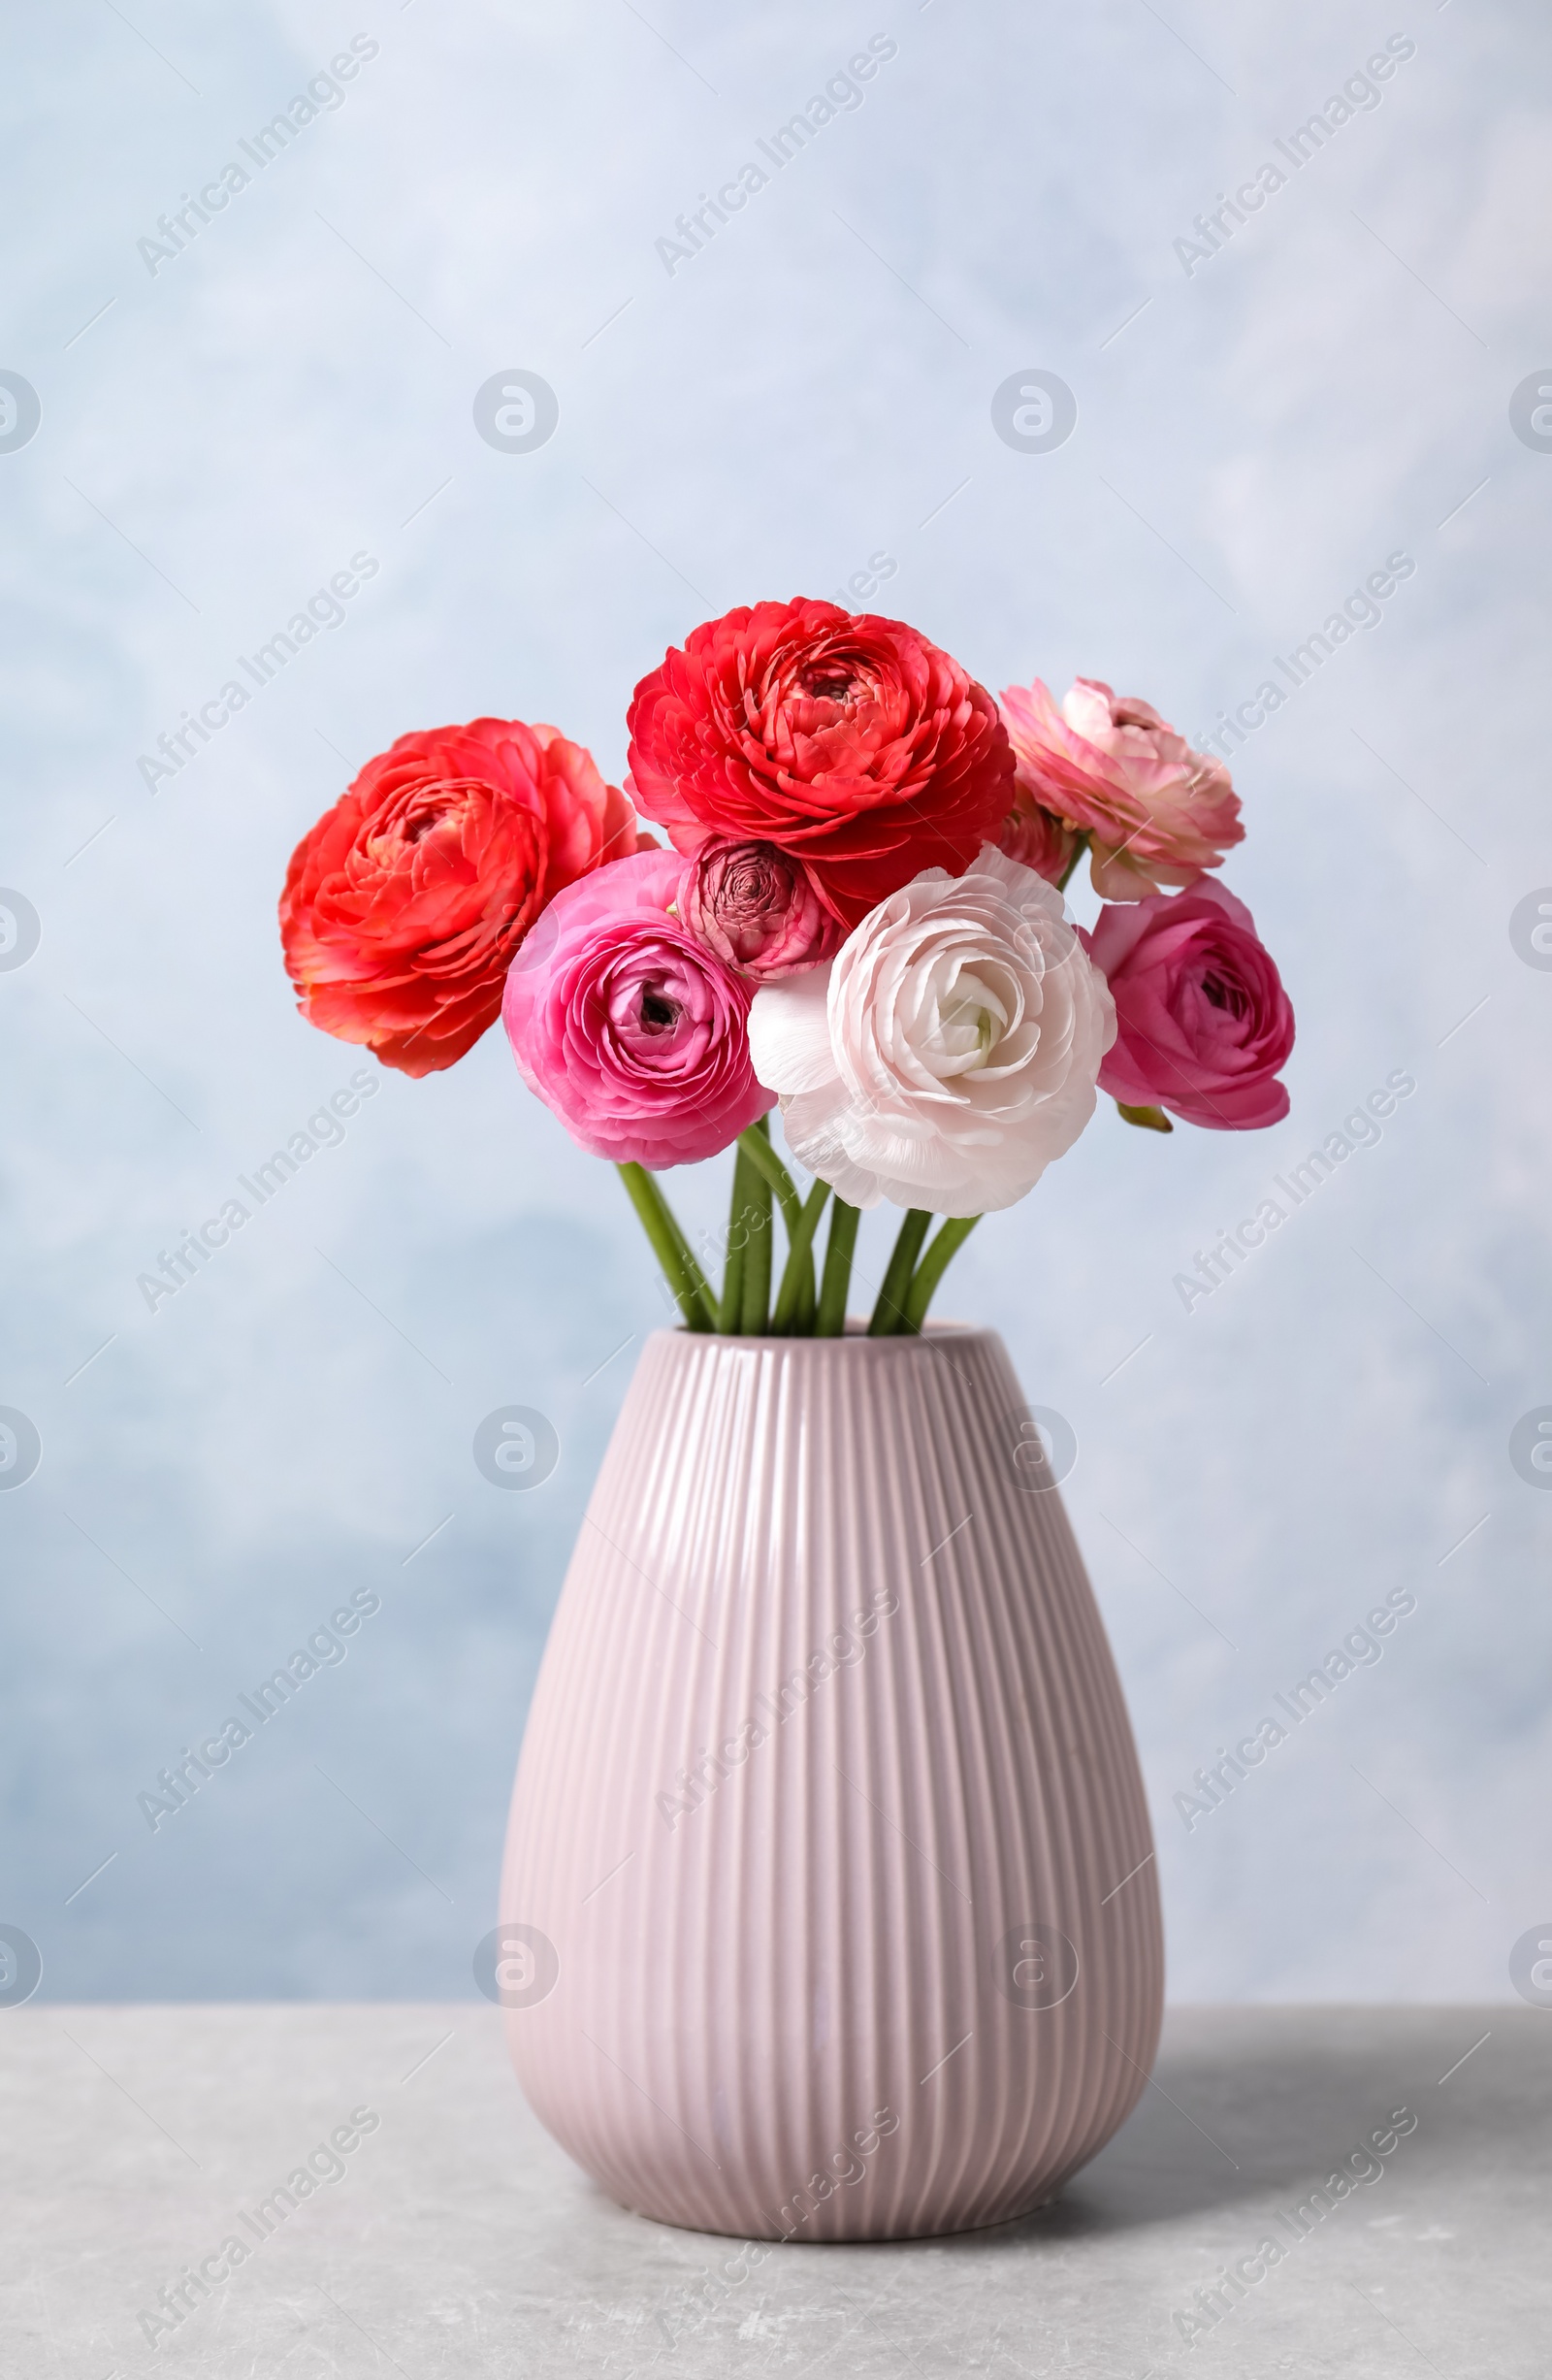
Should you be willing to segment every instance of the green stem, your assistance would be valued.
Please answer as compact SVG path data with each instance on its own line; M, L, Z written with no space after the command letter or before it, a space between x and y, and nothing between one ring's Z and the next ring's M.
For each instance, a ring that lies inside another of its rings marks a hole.
M627 1162L617 1168L682 1313L687 1327L693 1331L710 1331L716 1327L716 1313L708 1287L663 1192L653 1176L638 1163Z
M750 1199L745 1218L750 1236L744 1258L742 1314L738 1327L743 1335L760 1336L766 1334L774 1228L771 1185L756 1165L751 1167Z
M722 1298L718 1327L723 1334L738 1334L742 1322L744 1271L749 1243L749 1229L746 1211L752 1194L754 1168L741 1146L737 1146L730 1200Z
M1089 846L1091 839L1091 831L1085 829L1080 835L1076 843L1070 860L1064 871L1056 881L1056 889L1064 890Z
M852 1262L860 1212L836 1196L833 1205L814 1336L844 1336Z
M932 1299L950 1261L982 1219L971 1217L946 1220L917 1267L905 1297L902 1329L908 1333L920 1333Z
M802 1203L795 1225L790 1225L790 1248L779 1288L771 1328L775 1335L802 1335L805 1310L811 1310L814 1293L813 1239L829 1194L828 1185L816 1179Z
M789 1235L796 1229L801 1210L801 1201L790 1173L770 1144L768 1119L761 1119L758 1124L739 1134L737 1145L773 1189L780 1202Z
M693 1252L685 1232L670 1208L664 1194L650 1173L648 1179L656 1192L664 1219L669 1228L688 1287L699 1304L705 1319L704 1327L714 1330L717 1318L716 1298L703 1270Z
M901 1225L877 1299L869 1325L869 1336L896 1335L904 1330L906 1298L923 1242L933 1220L929 1210L908 1210Z

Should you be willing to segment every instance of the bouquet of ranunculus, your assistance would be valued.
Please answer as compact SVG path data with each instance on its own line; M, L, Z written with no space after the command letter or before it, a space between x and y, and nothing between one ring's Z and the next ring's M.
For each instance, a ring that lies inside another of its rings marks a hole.
M859 1211L888 1200L906 1212L869 1323L874 1335L919 1331L946 1265L983 1214L1019 1200L1081 1133L1105 1089L1128 1122L1169 1132L1168 1112L1208 1128L1245 1129L1279 1121L1289 1103L1278 1077L1295 1036L1291 1005L1245 907L1208 874L1245 834L1227 768L1189 747L1149 704L1080 678L1059 705L1040 681L993 700L950 657L905 624L814 600L741 607L697 628L633 692L627 792L671 847L639 833L632 804L555 728L490 719L402 738L368 766L293 854L279 908L285 958L305 1016L413 1076L450 1066L501 1014L520 1071L584 1148L615 1160L690 1330L780 1335L841 1334ZM737 1148L720 1291L670 1211L659 1174ZM1086 934L1067 919L1061 893L1086 848L1103 909ZM771 1142L767 1114L779 1102L789 1149L814 1178L804 1195ZM815 1238L827 1202L831 1217L822 1268ZM778 1210L787 1241L779 1274L772 1259Z

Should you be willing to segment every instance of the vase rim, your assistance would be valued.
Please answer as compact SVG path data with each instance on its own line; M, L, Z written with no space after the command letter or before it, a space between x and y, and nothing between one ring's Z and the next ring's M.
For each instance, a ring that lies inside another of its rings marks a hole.
M730 1349L824 1350L866 1350L882 1355L942 1341L962 1345L974 1340L994 1340L999 1335L990 1326L954 1320L930 1320L920 1332L871 1338L866 1316L848 1316L844 1336L748 1334L692 1331L682 1324L655 1329L648 1338L691 1346L704 1345Z

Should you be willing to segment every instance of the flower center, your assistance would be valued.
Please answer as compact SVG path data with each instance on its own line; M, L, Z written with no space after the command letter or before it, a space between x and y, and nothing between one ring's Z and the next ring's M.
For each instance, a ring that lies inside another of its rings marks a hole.
M677 1023L681 1012L678 1003L656 989L648 987L643 990L639 1012L640 1023L648 1031L661 1032L669 1029Z
M845 703L855 682L853 672L843 662L836 660L827 662L821 660L801 671L798 681L802 691L812 699Z
M1225 984L1218 975L1210 971L1202 979L1202 992L1212 1005L1220 1010L1226 1009L1237 1019L1245 1013L1248 1003L1242 987Z
M986 1066L1007 1027L1008 1019L1003 1004L981 979L967 970L958 974L951 991L938 1006L937 1038L943 1054L955 1073L975 1072Z

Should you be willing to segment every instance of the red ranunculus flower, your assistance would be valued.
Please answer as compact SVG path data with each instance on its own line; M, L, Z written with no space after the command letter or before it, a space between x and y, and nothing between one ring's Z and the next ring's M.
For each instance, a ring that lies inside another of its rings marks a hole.
M339 1039L369 1046L383 1062L416 1077L449 1067L499 1017L506 969L525 933L554 894L600 864L648 846L621 791L604 783L590 754L548 726L485 718L462 726L406 734L366 765L345 794L301 841L291 859L278 909L285 961L305 1017Z
M962 874L986 841L995 841L1013 804L1013 754L994 701L949 656L900 621L847 612L826 602L798 600L738 608L697 628L636 688L629 715L630 788L643 811L666 826L676 849L693 854L708 836L772 843L805 861L827 905L848 928L928 866Z

